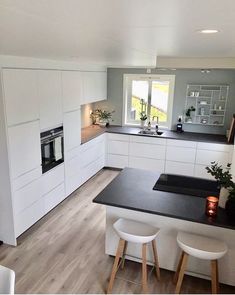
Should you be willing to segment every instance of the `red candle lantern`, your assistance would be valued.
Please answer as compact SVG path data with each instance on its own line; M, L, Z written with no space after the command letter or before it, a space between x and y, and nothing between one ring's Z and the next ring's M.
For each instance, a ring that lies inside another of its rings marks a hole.
M216 197L212 196L208 196L206 202L206 215L210 216L211 217L215 217L217 215L218 203L219 199Z

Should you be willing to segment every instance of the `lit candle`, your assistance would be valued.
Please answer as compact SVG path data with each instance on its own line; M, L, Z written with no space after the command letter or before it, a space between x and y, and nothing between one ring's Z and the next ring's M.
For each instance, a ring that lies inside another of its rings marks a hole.
M218 203L219 199L216 197L212 196L208 196L206 202L206 215L213 217L215 217L217 215Z

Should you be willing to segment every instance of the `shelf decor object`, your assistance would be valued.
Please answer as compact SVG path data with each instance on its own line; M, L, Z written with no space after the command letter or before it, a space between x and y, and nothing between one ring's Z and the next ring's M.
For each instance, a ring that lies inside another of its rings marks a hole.
M229 87L228 85L208 85L192 84L188 84L187 87L186 93L185 110L184 123L189 124L195 124L215 126L222 126L224 125ZM195 112L190 116L190 120L187 114L187 110L191 108L191 107L195 108Z
M216 197L212 196L208 196L206 200L206 215L212 217L216 217L218 208L218 203L219 199Z

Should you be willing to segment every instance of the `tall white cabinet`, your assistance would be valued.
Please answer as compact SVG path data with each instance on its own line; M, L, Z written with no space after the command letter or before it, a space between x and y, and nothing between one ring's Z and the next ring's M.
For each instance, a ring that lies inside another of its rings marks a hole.
M89 98L89 102L105 99L105 92L103 86L106 72L92 73L92 79L87 83L83 76L83 71L43 69L22 69L6 68L1 70L0 99L0 158L1 162L0 169L0 239L6 243L16 245L16 238L31 226L82 184L81 162L81 119L80 108L83 97ZM40 133L57 127L64 126L64 162L42 175L41 162L41 152ZM104 159L101 165L95 165L102 168L104 164Z

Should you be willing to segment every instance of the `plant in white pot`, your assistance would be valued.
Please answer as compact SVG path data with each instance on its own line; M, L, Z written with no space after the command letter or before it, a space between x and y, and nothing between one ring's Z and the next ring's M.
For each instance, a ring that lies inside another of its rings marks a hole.
M225 208L226 202L227 201L230 194L230 192L234 186L234 184L232 180L232 174L230 173L231 165L229 162L225 168L222 167L222 166L215 162L211 162L211 166L209 167L207 166L206 168L207 172L213 176L218 183L218 184L220 188L219 205L221 208Z
M143 112L140 112L141 128L144 128L146 120L147 120L147 116L145 112L146 111L141 111Z
M100 109L96 109L94 112L99 120L99 124L101 127L105 127L109 125L111 118L112 120L112 113L113 115L114 111L109 111Z

